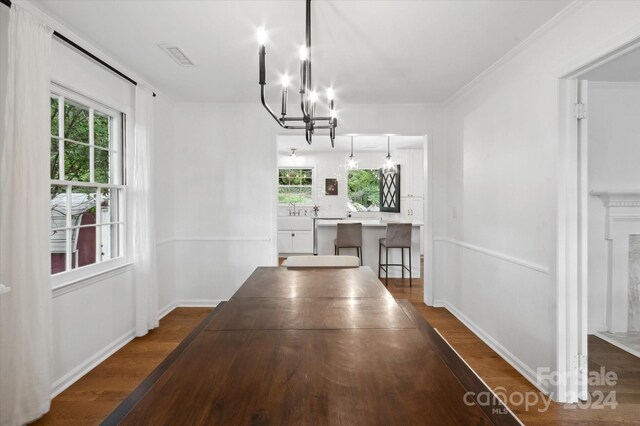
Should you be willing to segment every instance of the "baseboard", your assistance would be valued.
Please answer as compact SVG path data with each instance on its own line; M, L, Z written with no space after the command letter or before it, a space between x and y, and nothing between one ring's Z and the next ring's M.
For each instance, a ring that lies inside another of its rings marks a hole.
M523 362L504 347L454 306L447 302L438 300L440 301L434 301L434 307L442 307L446 309L451 313L477 336L494 351L522 375L526 379L538 389L545 394L550 395L555 402L555 394L554 390L548 388L542 384L542 378Z
M617 341L602 333L596 332L593 335L616 347L637 357L640 358L640 352L623 344L623 343Z
M180 299L175 302L175 307L216 307L223 300L215 299Z
M135 338L135 330L132 329L101 350L56 381L52 385L52 393L51 398L55 397L66 389L110 356L112 355Z
M171 302L164 307L159 310L158 315L158 319L160 320L176 308L177 306L175 302Z

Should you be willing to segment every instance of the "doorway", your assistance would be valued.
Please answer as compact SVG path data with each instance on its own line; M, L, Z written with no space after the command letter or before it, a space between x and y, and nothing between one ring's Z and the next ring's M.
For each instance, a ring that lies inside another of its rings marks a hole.
M336 220L355 220L366 222L382 221L382 225L388 221L420 222L419 232L414 234L420 243L420 256L411 263L424 285L424 294L420 291L420 298L429 305L433 299L432 278L432 249L430 172L430 147L428 135L392 135L378 134L352 134L336 136L334 149L327 139L319 139L311 145L307 144L303 135L289 133L275 135L276 167L274 171L277 183L273 192L273 197L276 215L274 235L277 241L274 245L279 265L288 255L311 254L333 254L333 247L315 246L317 240L322 242L316 224L304 218L312 218L316 216ZM392 160L400 167L399 212L381 212L373 190L375 185L367 185L372 170L377 172L384 164L388 151L388 141ZM377 243L363 248L363 259L369 257L370 267L377 273L377 260L378 248ZM357 163L356 174L349 171L349 161L352 136L354 145L354 157ZM350 177L360 177L361 190L356 190L356 185L349 185ZM288 228L293 225L300 227L293 231ZM308 234L309 238L303 245L303 238ZM409 287L408 275L405 286ZM344 254L352 254L346 249ZM287 178L287 173L294 178Z
M561 107L565 135L568 142L561 147L561 184L558 196L559 246L558 276L564 290L559 292L559 319L567 325L558 337L558 371L568 371L565 401L589 400L595 390L638 393L640 389L640 380L634 378L640 370L640 166L640 45L634 43L609 54L561 80L565 100ZM608 387L598 387L606 374L617 379Z

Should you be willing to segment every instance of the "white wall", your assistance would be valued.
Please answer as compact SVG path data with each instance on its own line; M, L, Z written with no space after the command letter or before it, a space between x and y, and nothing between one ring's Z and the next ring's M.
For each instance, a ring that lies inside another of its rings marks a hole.
M0 7L0 94L6 93L7 66L8 42L9 8L4 7ZM4 113L5 107L4 96L0 96L0 135L4 134ZM0 142L2 141L2 137L0 137ZM0 144L0 153L2 148Z
M602 191L640 191L640 169L638 162L640 155L640 83L610 83L589 81L587 101L588 107L588 189ZM606 303L608 252L605 236L605 218L606 210L600 198L591 195L588 204L588 327L590 331L606 331Z
M115 272L73 284L65 289L53 291L54 377L53 390L56 394L70 384L106 355L125 342L133 338L135 311L133 281L133 269L129 266ZM128 139L132 137L134 96L134 89L132 85L92 62L64 44L54 39L52 43L52 81L66 88L98 101L118 111L126 113L128 118Z
M536 380L536 367L556 368L556 308L555 249L556 232L555 215L557 153L559 148L559 78L640 34L640 2L581 2L571 12L540 32L522 47L490 70L448 103L448 175L447 238L437 243L446 248L448 267L445 289L437 288L437 297L532 381ZM545 384L547 392L556 389Z
M165 244L173 247L175 264L176 299L180 305L201 304L213 304L229 298L258 265L276 265L276 200L274 196L277 183L276 134L282 131L257 101L251 105L229 104L180 103L175 106L175 124L176 140L173 155L163 167L175 169L173 196L167 199L173 203L175 215L175 239ZM440 134L440 108L432 105L344 105L341 110L339 132L419 134L433 134L435 142ZM328 139L317 138L313 143L328 143Z

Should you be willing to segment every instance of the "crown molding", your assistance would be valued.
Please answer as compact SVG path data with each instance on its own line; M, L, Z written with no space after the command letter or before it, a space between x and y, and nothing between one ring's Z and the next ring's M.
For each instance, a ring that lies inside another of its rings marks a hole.
M587 1L584 0L574 0L568 5L517 45L465 85L459 89L441 104L446 107L450 105L456 100L476 86L494 72L535 41L545 34L561 20Z

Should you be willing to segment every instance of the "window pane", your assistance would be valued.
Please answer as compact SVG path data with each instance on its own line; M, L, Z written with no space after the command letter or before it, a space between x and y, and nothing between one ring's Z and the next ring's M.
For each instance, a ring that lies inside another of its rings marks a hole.
M100 228L101 250L100 249L101 257L101 261L104 261L119 257L119 229L121 229L121 225L104 225L99 227Z
M59 152L59 143L60 143L57 139L53 138L51 140L50 164L50 176L52 180L60 180Z
M59 99L56 97L51 97L51 104L50 108L51 116L51 133L54 137L59 135L59 113L58 115L59 107Z
M110 118L95 111L94 112L94 144L99 147L108 148L110 147Z
M109 170L110 172L110 153L109 151L97 148L94 148L94 176L95 182L100 183L109 183L110 181Z
M70 139L75 141L89 143L89 112L88 108L72 102L65 100L64 134L66 139Z
M90 150L89 146L66 141L64 144L65 156L65 180L70 181L89 182L90 178Z
M281 204L287 204L291 201L288 200L290 199L289 194L290 189L285 187L280 187L278 191L278 202Z
M300 196L298 203L303 204L312 204L312 188L308 187L301 187L303 188L299 188L299 198Z
M379 211L379 171L375 169L365 169L361 170L354 170L349 173L348 180L348 186L349 208L354 211Z
M66 187L52 184L50 192L51 224L50 244L51 256L51 273L54 274L66 271L66 230L60 228L66 227L66 214L67 210L66 201Z
M72 231L71 251L72 255L72 268L76 268L89 265L96 262L96 229L92 226L89 227L75 228ZM71 212L72 226L81 226L93 225L96 223L95 216L95 204L97 188L73 187L71 197Z
M101 198L101 211L100 222L105 223L118 222L118 211L119 195L120 191L117 189L113 189L103 188Z

